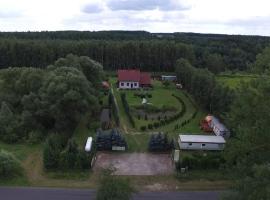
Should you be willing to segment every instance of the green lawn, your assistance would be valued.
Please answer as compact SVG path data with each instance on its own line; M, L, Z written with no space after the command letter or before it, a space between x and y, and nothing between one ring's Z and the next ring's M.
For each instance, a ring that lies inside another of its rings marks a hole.
M241 75L235 74L237 75L219 75L216 77L218 82L222 83L222 84L227 86L232 89L234 89L238 87L241 83L242 82L250 82L250 81L255 79L258 78L254 75Z
M40 150L42 145L38 145L22 144L8 144L1 142L0 143L0 150L5 150L14 154L14 155L20 162L23 167L23 170L25 170L24 167L28 157L30 153L36 152ZM17 176L12 178L6 179L0 179L0 186L27 186L30 184L27 177L25 173L25 171L23 171L23 175L21 176Z
M34 152L42 148L40 144L36 145L26 144L7 144L0 141L0 150L2 149L10 152L14 154L20 161L24 161L31 152Z
M120 96L121 92L126 92L126 97L130 107L142 104L141 103L142 99L134 96L135 91L131 90L117 90L116 85L116 78L111 78L110 81L113 85L114 94L116 98L119 107L120 121L120 126L122 130L125 134L129 147L129 151L143 152L147 151L147 146L149 138L151 133L159 131L167 132L170 138L173 138L177 140L179 133L183 133L192 134L201 133L199 126L200 121L207 113L199 109L196 117L187 124L179 129L175 130L176 124L179 124L186 120L190 119L196 109L190 100L181 90L177 90L172 83L168 88L164 87L161 82L157 81L153 81L154 89L146 92L152 94L152 98L148 98L149 102L158 107L162 107L162 105L167 105L174 106L177 110L177 112L181 111L181 104L172 94L179 96L184 102L186 106L186 112L184 116L164 126L160 127L156 129L150 130L149 129L144 132L140 131L140 127L154 122L155 121L150 119L146 120L142 119L138 120L137 116L132 115L135 122L135 128L132 128L130 123L125 112Z

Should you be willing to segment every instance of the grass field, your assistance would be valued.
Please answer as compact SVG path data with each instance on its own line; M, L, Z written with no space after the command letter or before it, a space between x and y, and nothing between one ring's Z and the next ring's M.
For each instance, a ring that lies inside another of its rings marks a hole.
M255 75L248 75L236 74L234 75L219 75L216 77L218 81L219 82L227 86L232 89L234 89L238 87L242 82L248 82L253 80L257 78Z

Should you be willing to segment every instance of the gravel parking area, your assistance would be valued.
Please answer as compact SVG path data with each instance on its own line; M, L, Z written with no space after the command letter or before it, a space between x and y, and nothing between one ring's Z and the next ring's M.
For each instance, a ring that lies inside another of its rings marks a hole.
M97 154L97 158L93 168L94 171L97 171L103 168L107 168L112 167L116 170L115 173L117 175L165 175L172 174L174 170L174 166L172 162L170 154L162 154L140 153L108 153L100 152Z

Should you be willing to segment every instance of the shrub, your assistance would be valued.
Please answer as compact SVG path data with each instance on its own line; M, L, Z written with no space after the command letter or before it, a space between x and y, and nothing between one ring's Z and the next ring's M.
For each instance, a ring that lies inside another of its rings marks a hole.
M141 131L145 131L146 130L146 126L142 126L140 127Z
M13 177L22 173L22 169L19 162L14 156L12 153L2 150L0 152L0 177L3 178L8 178Z
M58 134L53 134L48 137L44 146L43 153L43 162L45 169L56 169L59 167L60 155L65 146L66 142L66 141L63 137Z
M168 134L160 133L162 132L156 134L152 134L149 141L148 146L149 151L167 151L171 149L172 147L172 146L169 142L167 135Z
M147 120L148 120L148 115L147 117L146 113L144 119Z
M157 128L161 125L160 124L159 122L154 122L154 127Z
M217 169L224 163L224 159L222 158L221 154L217 153L209 153L205 155L201 153L192 153L194 154L184 156L182 159L181 163L181 167L187 167L191 169Z
M107 170L103 171L97 191L97 200L127 200L131 199L132 195L135 191L131 184L129 180L125 178L116 176L113 175L111 170Z
M148 124L148 129L153 129L153 124Z
M28 143L32 144L36 144L41 142L44 136L43 135L41 131L35 130L37 131L31 131L28 135Z

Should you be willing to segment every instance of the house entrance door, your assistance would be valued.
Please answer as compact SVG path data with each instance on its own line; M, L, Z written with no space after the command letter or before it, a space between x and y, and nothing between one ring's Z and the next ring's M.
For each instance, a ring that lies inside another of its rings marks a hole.
M131 83L131 88L133 88L133 83Z

